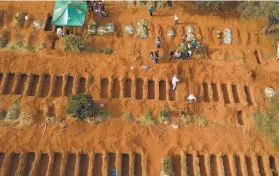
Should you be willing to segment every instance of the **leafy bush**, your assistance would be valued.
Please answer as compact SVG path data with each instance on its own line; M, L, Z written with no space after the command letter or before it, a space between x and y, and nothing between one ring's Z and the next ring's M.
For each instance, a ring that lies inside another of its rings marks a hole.
M220 10L220 7L223 2L223 1L218 0L216 1L200 1L196 2L196 7L202 10L208 9L215 10Z
M267 111L262 112L258 112L252 115L253 121L254 119L256 129L263 133L266 136L270 139L275 147L279 147L279 96L277 92L276 95L269 100L269 103L270 105Z
M179 50L182 54L186 54L186 53L188 50L187 46L183 43L178 46Z
M7 115L7 119L11 120L15 120L19 118L20 110L20 103L18 99L16 100L14 100L11 106L8 110Z
M172 158L170 157L165 157L167 158L163 158L163 168L161 169L162 175L167 176L175 176L173 171Z
M83 119L87 117L92 117L94 114L94 103L92 99L91 95L83 94L76 94L78 95L73 95L69 97L66 109L67 114L73 115L75 117L81 119Z
M82 37L77 36L73 34L70 34L70 35L63 37L64 52L65 51L70 52L74 52L78 53L80 52L83 45L83 42Z
M148 111L144 113L144 115L138 120L144 125L151 125L155 124L155 122L156 118L152 115L152 111L150 110L148 110Z
M111 55L112 53L112 49L110 48L105 48L103 52L107 55Z

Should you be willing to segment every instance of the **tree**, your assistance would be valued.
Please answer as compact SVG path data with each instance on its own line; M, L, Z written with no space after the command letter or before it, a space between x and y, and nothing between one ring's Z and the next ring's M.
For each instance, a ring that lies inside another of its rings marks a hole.
M218 1L200 1L196 2L196 7L202 10L207 9L220 10L220 7L223 2L224 1L220 1L220 0Z
M250 2L240 2L237 9L240 14L248 18L254 19L258 18L263 17L267 18L267 22L268 21L264 29L266 33L268 33L270 28L273 24L279 23L279 2L272 1L270 2L264 2L266 1L258 2L254 2L248 1Z
M73 95L69 97L66 109L66 112L71 115L80 119L83 119L87 117L92 117L94 114L94 104L91 95L83 94L76 94L78 95Z

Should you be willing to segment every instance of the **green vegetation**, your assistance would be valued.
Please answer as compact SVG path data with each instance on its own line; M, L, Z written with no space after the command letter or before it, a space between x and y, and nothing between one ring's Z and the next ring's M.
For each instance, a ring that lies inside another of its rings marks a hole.
M94 119L96 123L99 123L104 121L107 120L110 114L105 110L104 106L95 106L94 111L94 116L93 120Z
M76 94L78 95L73 95L69 97L66 109L67 114L69 114L79 119L83 119L87 117L93 117L94 113L94 104L91 95L83 94ZM102 114L101 110L98 110L97 112L98 114Z
M80 52L83 45L83 38L75 35L74 34L70 34L70 35L63 37L63 41L64 51L71 52L79 53Z
M202 45L198 54L199 57L203 59L207 59L208 58L207 51L208 50L207 47L208 46Z
M263 17L267 19L268 22L267 23L264 29L266 33L268 33L270 28L273 24L278 24L279 22L279 2L271 1L263 1L257 2L259 1L251 2L253 1L248 1L246 2L240 2L238 5L237 9L240 14L248 18L255 19Z
M276 148L279 147L279 95L277 92L276 95L269 100L269 107L267 111L259 112L256 113L252 115L253 121L254 119L256 129L258 130L271 140L273 144Z
M218 1L201 1L195 2L196 7L199 9L203 10L207 9L216 10L220 10L220 7L223 2L224 1L220 1L220 0Z
M16 41L11 41L7 44L6 48L10 50L23 51L28 50L28 46L27 42L26 42L22 40L14 40Z
M45 42L41 42L37 48L36 51L40 51L48 46L47 45Z
M123 116L127 121L131 123L132 121L132 113L130 112L125 112L124 111Z
M164 123L169 123L170 119L171 111L170 109L166 104L162 110L161 112L160 110L159 117L159 122Z
M192 123L194 119L191 115L187 114L183 115L180 117L180 119L183 124L187 124Z
M154 125L156 121L156 118L152 115L152 111L150 110L148 110L148 111L144 113L144 115L138 120L142 123L140 124L147 125Z
M7 115L7 119L11 120L15 120L19 118L20 110L20 104L19 99L17 99L13 101L11 106L8 110Z
M111 55L112 53L112 49L110 48L105 48L103 52L107 55Z
M168 176L175 176L173 171L172 158L170 157L167 157L163 158L163 169L162 167L161 171L163 174L161 175Z

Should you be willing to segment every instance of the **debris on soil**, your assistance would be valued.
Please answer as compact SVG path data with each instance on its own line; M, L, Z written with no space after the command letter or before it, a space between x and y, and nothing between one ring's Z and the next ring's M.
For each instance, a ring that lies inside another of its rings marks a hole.
M232 44L232 34L230 29L226 28L224 31L224 38L223 43L226 44Z
M108 31L106 27L104 26L99 26L97 29L97 34L102 36L108 34Z
M103 52L107 55L111 55L112 53L112 49L110 48L105 48Z
M142 19L138 21L137 24L137 37L143 39L149 38L148 37L148 21L144 19Z
M43 28L43 22L40 20L37 20L33 21L32 26L35 28L33 29L40 30Z
M97 30L97 23L93 20L92 20L88 23L88 27L87 32L89 35L93 35L96 34Z
M195 39L195 33L194 35L195 30L193 26L189 25L188 24L185 28L185 32L187 35L186 41L190 42L191 41L194 39Z
M265 95L269 98L274 97L276 93L274 89L270 87L265 87L264 92L265 90Z
M115 31L115 27L114 23L110 22L112 23L108 23L106 26L107 32L110 33L114 33Z
M130 36L134 35L134 29L133 25L129 24L130 25L126 25L124 29L124 33L128 35L132 35Z
M175 35L176 35L174 30L172 29L170 29L168 30L166 35L169 37L175 37Z

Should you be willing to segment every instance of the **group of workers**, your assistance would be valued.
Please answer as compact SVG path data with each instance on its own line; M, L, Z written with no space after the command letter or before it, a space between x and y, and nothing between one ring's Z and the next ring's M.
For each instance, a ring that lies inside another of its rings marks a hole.
M104 3L103 1L99 1L89 0L88 2L87 0L88 7L88 11L91 13L95 13L102 18L104 16L106 16L105 8L104 7Z
M172 90L174 91L176 89L177 85L180 80L177 75L174 75L172 79ZM196 97L190 92L190 94L187 99L188 102L195 102L196 101Z

